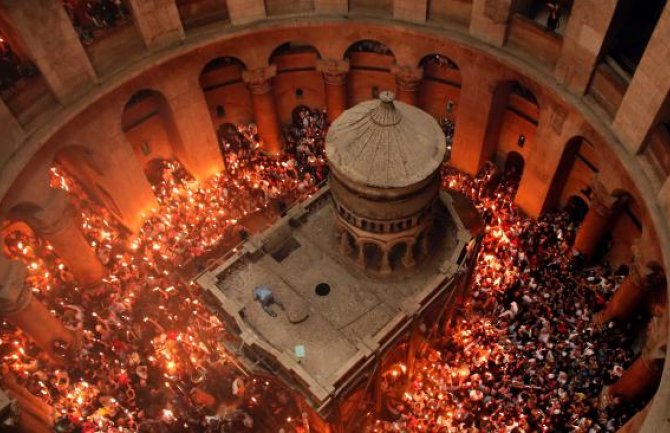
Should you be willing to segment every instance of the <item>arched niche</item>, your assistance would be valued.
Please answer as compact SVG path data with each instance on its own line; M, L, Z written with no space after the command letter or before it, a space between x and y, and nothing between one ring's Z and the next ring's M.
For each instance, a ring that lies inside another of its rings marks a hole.
M251 97L242 76L246 66L243 62L234 57L224 56L209 61L204 67L199 76L199 82L205 97L214 128L217 129L222 123L250 123L254 117Z
M503 168L503 172L506 178L513 181L513 182L518 183L523 175L524 170L525 166L525 161L523 156L519 152L511 151L506 154L504 165Z
M104 165L100 156L95 151L83 146L73 145L60 148L54 158L52 170L52 187L62 187L59 185L54 185L56 175L63 174L70 176L74 179L88 197L99 205L103 207L114 217L123 222L124 215L118 204L111 193L107 188L108 179L106 179L104 171Z
M462 82L462 75L460 69L456 63L447 56L435 53L426 56L420 61L419 65L423 70L423 78L421 82L419 100L420 107L434 116L438 120L447 119L453 123L456 119L457 111Z
M589 200L592 192L594 176L598 174L600 170L600 158L595 145L582 136L575 136L568 140L565 145L563 152L549 190L549 203L553 206L558 207L562 207L566 206L570 197L579 196Z
M509 152L515 151L528 160L530 150L533 146L533 139L539 123L539 115L540 107L536 95L527 87L518 81L505 81L498 84L492 94L492 106L487 126L485 140L488 153L501 163Z
M135 156L142 167L146 167L149 162L155 159L172 160L180 160L181 151L183 147L183 143L175 125L173 114L168 102L163 94L153 89L142 89L133 94L124 107L122 122L123 131L134 152Z
M344 56L349 62L349 71L347 80L349 104L352 106L364 101L376 98L381 91L387 90L396 91L395 77L391 72L391 68L396 62L395 56L388 46L376 40L367 39L358 41L349 46Z
M276 75L272 80L272 86L280 121L284 125L291 124L291 114L296 106L303 105L312 108L325 108L325 89L321 73L317 69L317 62L322 57L315 47L307 43L296 41L292 41L281 44L273 50L268 60L270 65L276 66Z

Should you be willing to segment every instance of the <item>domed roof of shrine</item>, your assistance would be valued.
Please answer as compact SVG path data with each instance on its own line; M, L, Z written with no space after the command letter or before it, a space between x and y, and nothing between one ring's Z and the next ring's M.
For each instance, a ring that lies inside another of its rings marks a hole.
M380 99L363 102L345 111L332 123L326 138L326 153L331 167L342 176L357 183L376 188L401 188L421 182L435 172L443 161L446 150L446 140L443 132L434 118L423 110L399 101L394 101L394 94L388 90L380 94Z

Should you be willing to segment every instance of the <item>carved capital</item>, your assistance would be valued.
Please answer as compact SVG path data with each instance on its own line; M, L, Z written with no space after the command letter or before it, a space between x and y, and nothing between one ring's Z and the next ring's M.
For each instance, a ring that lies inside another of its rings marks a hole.
M26 269L24 264L18 261L9 259L0 252L0 283L0 315L4 316L14 314L24 309L29 303L32 297L32 291L25 284Z
M242 77L252 94L264 94L268 92L272 89L271 79L276 75L276 65L272 65L268 67L243 71Z
M641 355L642 359L652 368L660 368L662 362L665 358L667 353L668 329L668 314L666 309L665 313L661 316L655 316L651 318L647 327L647 333L644 346Z
M330 58L332 59L323 59L318 61L316 69L322 72L326 84L335 86L340 85L344 85L350 67L348 60L340 60Z
M590 206L594 211L603 216L608 218L613 216L625 206L628 201L629 197L624 194L612 194L598 178L596 178L593 183L592 188L593 192L591 197Z
M66 193L60 190L55 190L45 207L31 214L27 220L28 223L39 236L46 236L57 233L69 225L73 223L73 219L76 211L67 198Z
M417 91L420 83L423 77L423 68L418 68L406 65L397 65L392 67L391 71L395 76L398 90L403 91Z

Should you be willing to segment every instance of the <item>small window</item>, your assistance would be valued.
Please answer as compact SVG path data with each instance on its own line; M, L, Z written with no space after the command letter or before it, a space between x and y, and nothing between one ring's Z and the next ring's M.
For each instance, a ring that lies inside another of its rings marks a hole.
M216 116L220 118L225 116L225 110L224 106L220 105L217 105L216 108Z
M151 149L148 142L146 141L144 141L141 145L140 147L142 154L146 156L150 154L151 153Z
M297 99L302 99L304 95L303 89L301 88L297 88L295 91L295 95Z
M373 98L378 98L379 96L379 88L377 86L373 86L371 91L372 97Z
M453 100L449 100L446 105L446 109L447 113L452 113L454 108L455 104Z
M519 147L523 148L525 144L526 139L525 135L519 135L517 144L518 144Z

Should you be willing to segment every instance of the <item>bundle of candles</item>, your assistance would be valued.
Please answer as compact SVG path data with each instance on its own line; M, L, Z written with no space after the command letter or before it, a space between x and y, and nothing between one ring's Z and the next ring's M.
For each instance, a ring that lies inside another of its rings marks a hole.
M569 244L579 223L567 212L552 213L535 222L519 213L513 203L517 182L513 174L498 174L492 164L488 164L474 179L445 166L443 174L443 187L464 193L474 202L487 224L481 250L477 260L471 296L465 300L453 322L451 330L436 341L430 341L421 356L409 386L401 395L386 395L383 417L369 424L368 432L489 432L493 433L548 432L614 432L640 407L620 404L602 405L598 397L604 385L613 383L631 361L632 353L629 349L633 333L624 324L597 330L590 324L591 313L601 308L624 278L603 265L581 268L570 261Z
M139 233L133 236L123 229L110 213L87 196L83 188L61 167L52 168L52 187L66 190L80 215L82 232L108 271L99 287L81 288L50 245L27 230L5 233L6 254L27 264L27 283L41 302L48 306L67 328L81 334L83 349L57 366L25 335L4 321L0 330L0 356L3 364L21 385L53 407L56 413L55 426L59 431L107 432L162 431L252 431L254 424L276 425L290 432L302 426L302 418L289 393L276 383L248 375L224 349L225 330L218 318L206 308L198 287L184 273L187 264L232 238L237 243L237 228L246 215L261 211L271 213L279 200L286 206L308 197L316 188L315 179L321 164L318 159L308 159L293 152L272 160L261 155L252 127L240 125L233 138L221 141L228 154L238 154L235 167L201 185L192 178L177 161L164 161L151 177L158 206L147 218ZM323 111L306 111L307 122L286 135L288 140L307 147L306 152L323 160Z

